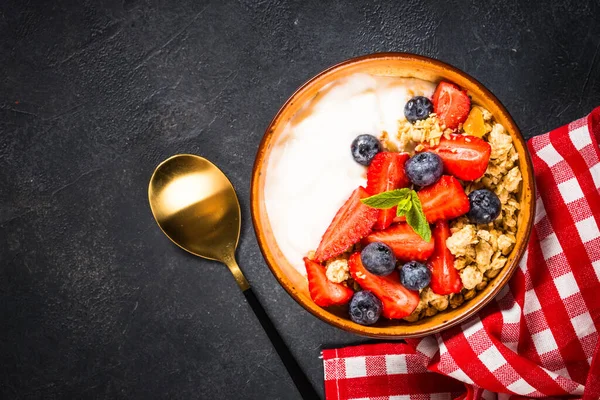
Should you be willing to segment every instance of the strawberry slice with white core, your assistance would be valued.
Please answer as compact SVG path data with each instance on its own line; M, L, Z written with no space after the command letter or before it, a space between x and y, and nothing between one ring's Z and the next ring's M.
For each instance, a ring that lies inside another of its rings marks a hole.
M430 151L439 155L442 160L445 173L454 176L459 179L469 181L475 180L483 176L488 166L491 152L491 147L489 143L482 139L474 136L456 134L452 134L449 139L442 137L438 146L424 146L424 151Z
M463 286L458 272L454 266L454 257L446 245L446 241L451 234L447 221L437 221L432 232L435 243L435 251L426 264L431 271L432 275L430 286L434 293L441 295L445 295L453 293L459 293Z
M421 190L417 194L421 203L423 211L428 222L431 223L441 220L448 220L456 218L467 213L470 208L469 200L463 188L458 180L452 176L444 175L436 183Z
M394 254L399 260L406 261L426 261L434 251L434 243L431 239L428 243L405 222L401 222L386 229L381 231L375 231L369 235L364 240L366 243L381 242L385 243L393 250Z
M447 128L454 129L458 128L459 124L464 122L467 118L471 107L471 102L469 97L466 92L453 83L442 81L438 85L432 98L432 102L434 107L434 111L439 119Z
M315 304L324 307L335 305L342 305L348 303L354 294L354 291L347 287L339 283L332 282L327 279L325 267L305 257L304 261L306 269L310 295Z
M315 253L315 261L321 262L341 254L371 232L373 226L377 220L379 210L368 206L361 203L360 199L369 197L368 192L362 187L358 187L352 194L339 210L323 236L319 245Z
M391 190L407 187L410 182L405 172L404 166L406 162L410 157L408 153L384 152L380 152L374 158L367 171L367 191L370 195L374 195ZM396 215L396 207L379 210L379 215L373 229L384 229L391 225Z

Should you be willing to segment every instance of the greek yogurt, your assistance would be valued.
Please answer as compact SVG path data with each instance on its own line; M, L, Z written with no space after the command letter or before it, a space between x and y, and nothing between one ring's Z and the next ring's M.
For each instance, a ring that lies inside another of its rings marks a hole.
M276 142L268 160L265 187L265 205L272 230L279 247L285 257L301 274L305 275L303 259L309 251L317 248L322 237L338 210L359 185L366 186L366 168L354 161L350 151L350 145L356 136L367 133L377 136L386 135L390 141L396 136L400 122L405 120L403 109L408 100L415 96L431 97L435 88L434 83L414 78L387 77L358 73L336 81L326 86L291 119Z

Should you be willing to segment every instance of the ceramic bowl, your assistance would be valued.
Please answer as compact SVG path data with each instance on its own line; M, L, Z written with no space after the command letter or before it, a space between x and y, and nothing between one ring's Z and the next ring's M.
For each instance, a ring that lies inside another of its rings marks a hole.
M381 338L400 338L417 337L439 332L464 321L475 314L494 298L507 283L515 270L525 250L533 223L534 205L534 185L532 165L525 141L512 118L496 97L474 78L454 67L433 59L406 53L382 53L364 56L348 60L325 70L304 84L288 99L268 126L257 152L252 177L251 198L252 218L259 245L267 264L278 281L291 296L308 311L325 322L344 330L365 336ZM521 210L518 219L518 229L515 246L500 274L490 281L487 287L470 300L455 309L450 309L412 323L401 320L380 319L374 326L359 325L350 320L346 307L321 308L310 299L306 278L295 270L283 255L274 238L265 206L264 196L265 176L268 168L267 161L273 146L285 126L298 110L328 83L357 72L388 76L413 77L435 82L446 80L453 82L464 88L475 102L486 107L511 135L518 154L523 180L520 195Z

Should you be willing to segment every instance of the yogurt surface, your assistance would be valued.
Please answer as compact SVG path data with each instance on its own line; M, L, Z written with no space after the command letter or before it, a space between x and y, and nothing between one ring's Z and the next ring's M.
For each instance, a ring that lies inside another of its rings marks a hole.
M325 87L292 118L276 142L268 160L265 181L265 203L268 216L275 238L284 256L301 274L306 275L303 258L311 250L316 250L323 235L338 210L358 186L366 186L366 168L354 161L350 149L351 143L358 135L368 133L380 138L385 131L392 142L398 130L399 122L404 120L404 106L409 99L415 96L431 97L435 88L435 83L412 78L385 77L359 73L333 82Z

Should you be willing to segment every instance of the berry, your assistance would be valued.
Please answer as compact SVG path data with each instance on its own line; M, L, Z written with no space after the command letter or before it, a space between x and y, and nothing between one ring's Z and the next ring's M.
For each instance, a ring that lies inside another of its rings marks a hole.
M382 146L379 140L374 136L368 134L364 134L356 137L351 145L351 152L353 157L355 161L362 165L369 166L376 154L382 151Z
M411 261L403 265L400 271L400 280L402 284L408 289L413 290L419 290L424 288L430 283L431 277L431 273L429 269L423 264L415 261Z
M351 320L362 325L371 325L377 322L381 314L383 306L381 301L370 291L359 291L354 294L350 302L349 308L349 312Z
M349 268L351 275L356 282L360 285L362 289L370 291L382 302L383 306L382 315L387 318L402 318L411 314L418 305L420 300L419 293L415 291L410 291L401 284L397 273L395 272L387 276L378 276L371 273L364 267L361 261L360 253L356 252L348 259Z
M447 128L456 129L460 123L465 121L470 111L471 103L466 91L462 90L456 85L452 83L442 81L438 85L432 99L434 110L438 118Z
M469 211L469 200L458 180L451 176L443 175L436 183L421 190L417 193L421 203L423 211L428 222L433 223L441 219L448 220L459 217Z
M396 258L405 261L409 261L414 260L425 261L432 253L434 249L434 241L426 242L405 222L401 222L381 231L376 231L367 236L363 241L367 243L382 242L391 248Z
M492 222L499 216L501 209L501 203L497 195L489 190L485 189L481 189L471 192L468 196L470 204L470 209L467 215L470 222L477 224L486 224Z
M427 267L431 270L431 279L430 286L433 292L440 295L444 295L454 293L459 293L463 286L458 271L454 266L454 257L448 249L445 242L451 233L447 221L437 221L432 231L432 235L435 243L435 249L433 254L427 263Z
M326 276L326 271L324 267L318 263L311 260L306 257L305 256L304 261L306 269L310 296L316 304L322 307L325 307L333 305L342 305L349 302L354 292L349 288L339 283L335 283L328 280Z
M408 121L414 124L418 120L427 119L432 112L434 107L432 103L427 97L421 96L415 96L408 101L405 106L404 110L404 114Z
M433 147L425 146L425 148L439 155L443 162L444 172L459 179L469 181L478 179L484 174L487 168L491 152L491 145L479 137L456 134L451 134L449 139L442 137L438 146Z
M423 152L415 155L406 162L405 167L406 174L412 183L419 186L427 186L437 182L442 175L443 171L443 166L442 159L437 154L430 152Z
M338 255L342 253L350 246L356 243L364 237L369 234L378 217L378 210L365 205L359 199L370 196L363 187L358 187L351 195L349 199L345 202L337 213L323 236L319 245L315 253L315 261L321 262Z
M387 191L407 187L410 183L405 173L405 164L409 157L408 153L384 152L380 152L374 158L367 171L367 185L366 190L372 195L378 194ZM396 207L388 209L383 209L379 210L379 215L373 229L384 229L391 225L396 214Z
M361 253L361 260L366 269L373 274L383 276L388 275L396 268L396 258L391 248L383 242L373 242L364 247Z

